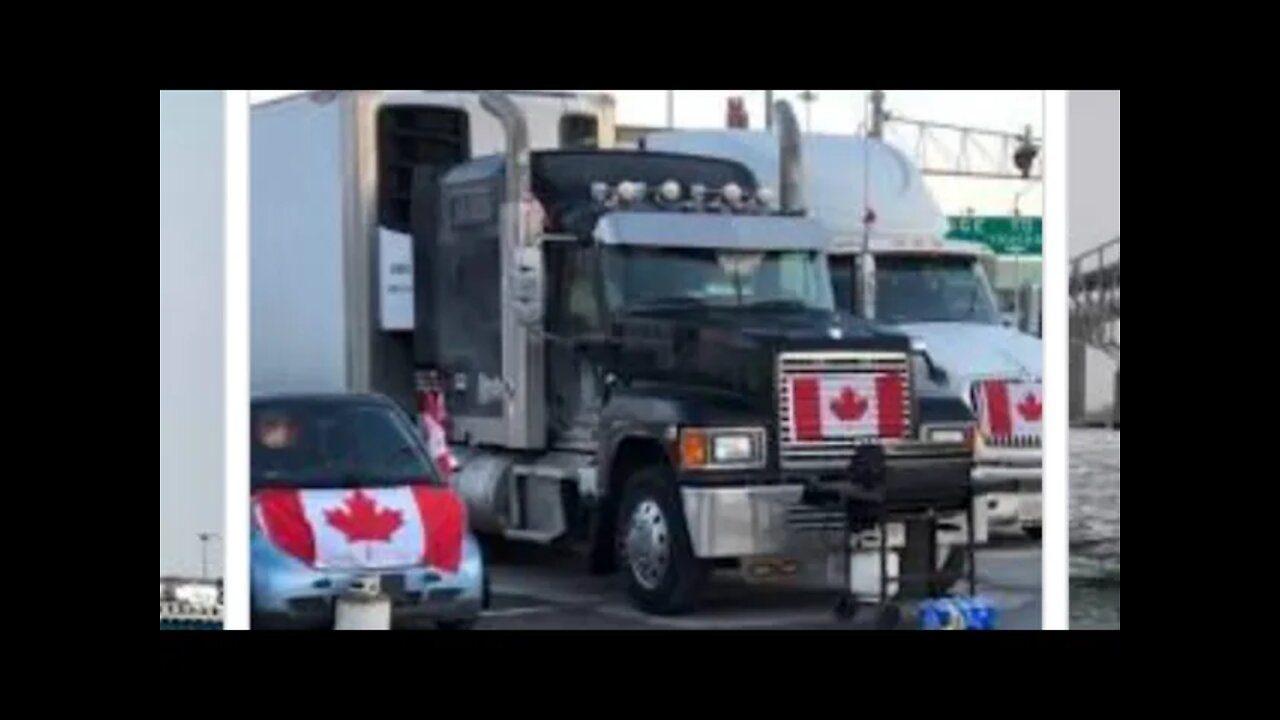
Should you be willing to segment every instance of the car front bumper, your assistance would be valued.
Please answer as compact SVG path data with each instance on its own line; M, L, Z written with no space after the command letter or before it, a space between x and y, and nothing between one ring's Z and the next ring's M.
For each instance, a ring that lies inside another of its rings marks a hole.
M255 620L268 627L305 627L332 626L336 600L361 578L377 576L384 594L391 599L393 622L442 621L470 620L478 617L486 600L484 589L484 564L474 539L466 538L461 562L456 572L451 573L424 567L369 570L323 570L314 568L283 555L260 539L255 539L252 563L251 604Z

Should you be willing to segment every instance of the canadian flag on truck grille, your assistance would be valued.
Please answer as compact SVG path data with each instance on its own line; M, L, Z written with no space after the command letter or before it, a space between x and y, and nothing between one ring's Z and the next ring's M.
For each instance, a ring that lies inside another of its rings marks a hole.
M797 441L814 441L871 437L904 437L907 430L906 386L900 373L861 373L850 374L797 375L790 379L791 388L790 407L792 440Z
M978 413L984 435L995 438L1021 437L1026 436L1039 437L1041 433L1042 403L1042 388L1040 383L989 380L981 383L976 388Z

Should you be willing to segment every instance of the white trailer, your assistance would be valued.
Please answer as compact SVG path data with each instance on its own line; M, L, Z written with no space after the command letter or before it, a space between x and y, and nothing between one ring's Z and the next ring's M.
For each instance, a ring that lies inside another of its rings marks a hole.
M416 174L431 166L441 172L470 158L503 152L506 135L494 116L481 108L478 91L315 91L253 106L251 113L251 205L250 270L251 392L377 391L390 396L408 408L413 406L414 326L415 303L430 294L413 292L414 255L411 226L415 219L410 197ZM609 95L513 90L507 94L527 116L530 149L613 146L614 140L614 103Z

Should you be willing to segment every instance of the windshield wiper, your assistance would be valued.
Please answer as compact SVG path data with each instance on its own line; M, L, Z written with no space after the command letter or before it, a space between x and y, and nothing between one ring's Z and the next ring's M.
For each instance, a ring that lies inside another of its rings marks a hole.
M744 303L742 307L754 309L803 310L811 308L805 301L792 298L779 298L775 299L762 300Z
M707 303L701 299L688 296L673 296L649 299L626 305L626 309L632 311L639 310L696 307L704 307Z

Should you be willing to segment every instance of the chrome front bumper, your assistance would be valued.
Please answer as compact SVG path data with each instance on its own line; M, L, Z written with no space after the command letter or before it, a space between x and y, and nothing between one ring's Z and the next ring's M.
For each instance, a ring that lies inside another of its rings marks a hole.
M763 555L805 556L831 553L833 545L838 549L845 517L839 512L802 505L803 484L715 488L703 487L686 487L681 490L686 521L695 555L702 558L739 558ZM957 512L944 519L955 529L939 532L939 544L962 544L967 536L964 512ZM985 542L987 535L986 511L981 503L975 501L975 541Z
M1039 527L1042 523L1042 451L1038 448L1005 448L980 445L975 449L975 464L972 474L975 492L992 525L1018 525L1024 527Z

